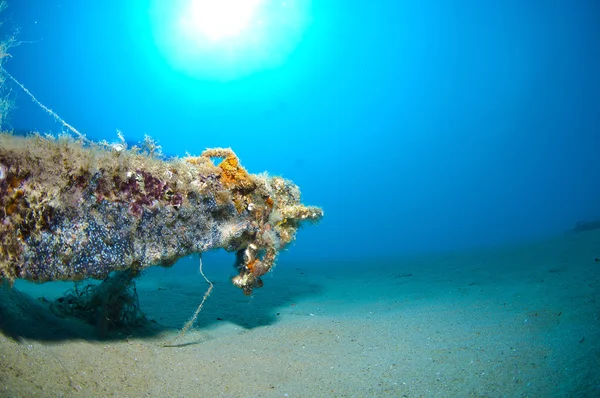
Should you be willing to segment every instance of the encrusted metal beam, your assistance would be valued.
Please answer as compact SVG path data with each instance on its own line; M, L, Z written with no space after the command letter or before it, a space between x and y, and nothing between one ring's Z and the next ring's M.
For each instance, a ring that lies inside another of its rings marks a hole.
M87 278L104 278L113 271L129 269L137 272L153 265L171 266L180 257L220 248L237 252L236 265L239 274L231 281L249 295L253 288L262 286L261 276L270 271L279 251L294 239L298 228L303 221L318 221L323 215L322 209L301 205L299 188L284 178L249 174L240 164L232 149L208 149L199 156L166 160L154 154L156 147L150 139L140 148L127 149L124 144L93 143L67 136L56 138L37 135L22 137L0 133L0 277L12 280L19 278L35 281L76 280ZM217 166L212 160L216 158L221 159Z

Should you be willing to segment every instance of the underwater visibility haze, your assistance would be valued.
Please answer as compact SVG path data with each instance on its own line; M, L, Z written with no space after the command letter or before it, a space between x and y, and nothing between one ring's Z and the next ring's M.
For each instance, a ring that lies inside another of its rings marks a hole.
M7 280L0 293L0 391L7 396L110 396L459 396L600 396L600 299L600 3L593 1L476 1L146 0L87 2L71 0L8 0L0 13L2 50L2 93L13 106L1 115L0 158L1 276ZM33 198L24 200L35 177L36 199L53 210L37 212ZM71 139L33 137L69 133Z

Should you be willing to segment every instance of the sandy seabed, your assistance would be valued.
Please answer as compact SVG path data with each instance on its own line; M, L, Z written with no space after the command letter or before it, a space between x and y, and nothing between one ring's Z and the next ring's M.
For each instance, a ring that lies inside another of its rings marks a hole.
M136 283L142 309L155 322L156 330L99 340L90 326L54 317L36 298L56 298L73 284L57 283L40 285L18 282L12 291L3 290L0 299L0 396L13 397L416 397L600 397L600 260L600 231L564 235L550 240L501 248L397 258L356 259L350 262L294 263L285 256L254 297L246 297L227 281L233 272L229 265L204 263L204 271L216 284L195 326L175 347L165 347L195 310L207 287L193 260L186 260L170 269L149 269Z

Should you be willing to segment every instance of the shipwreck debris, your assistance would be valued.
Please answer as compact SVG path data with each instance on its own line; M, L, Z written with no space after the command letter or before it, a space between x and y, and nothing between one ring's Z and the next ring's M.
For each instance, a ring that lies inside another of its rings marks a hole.
M0 278L11 280L19 278L39 282L62 280L78 281L86 278L105 279L111 272L128 270L134 274L152 265L170 266L181 257L220 248L237 253L235 263L238 273L231 281L247 295L262 284L261 277L272 269L279 252L293 240L301 223L318 221L323 215L321 208L301 205L299 188L285 178L251 174L244 169L232 149L209 149L196 157L165 159L147 148L154 148L146 142L142 148L111 145L107 143L93 143L80 137L62 136L58 138L38 135L22 137L0 132ZM217 166L213 161L214 157L222 160Z

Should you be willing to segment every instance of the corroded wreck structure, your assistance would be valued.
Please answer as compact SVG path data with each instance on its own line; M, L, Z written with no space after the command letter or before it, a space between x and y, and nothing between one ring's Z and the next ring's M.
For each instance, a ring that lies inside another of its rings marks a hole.
M284 178L249 174L240 164L236 155L229 149L209 149L197 157L188 157L167 160L156 154L156 145L148 138L141 147L126 148L125 144L92 143L82 138L77 139L67 136L56 138L37 135L22 137L1 133L0 141L0 277L10 280L20 278L39 282L59 280L79 280L90 277L98 279L107 277L112 271L123 270L139 271L153 265L169 266L183 256L219 248L237 252L235 265L239 273L231 281L249 295L253 288L262 286L261 277L273 267L279 251L292 241L302 221L318 221L324 215L320 208L301 205L299 188Z

